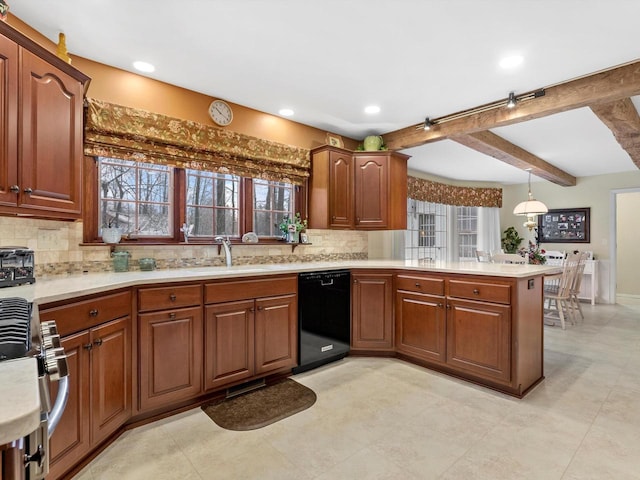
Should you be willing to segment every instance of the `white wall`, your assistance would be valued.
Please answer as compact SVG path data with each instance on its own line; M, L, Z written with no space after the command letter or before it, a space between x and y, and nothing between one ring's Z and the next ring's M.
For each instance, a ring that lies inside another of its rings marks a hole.
M590 243L543 243L543 248L551 250L591 250L599 262L597 302L610 303L615 300L611 298L609 285L611 272L610 258L611 224L611 191L617 189L640 187L640 170L634 170L629 172L578 178L576 186L570 187L562 187L546 181L533 181L532 186L533 197L543 202L551 209L591 207ZM512 215L514 206L527 198L527 184L503 186L503 207L501 211L501 231L513 225L525 239L534 239L534 235L521 225L526 219ZM624 265L617 275L633 275L636 267ZM635 232L629 235L638 237L637 222ZM625 238L630 234L624 233Z
M638 279L640 268L640 258L638 246L638 238L640 223L640 192L619 193L616 197L617 252L616 263L616 294L640 296L640 283Z

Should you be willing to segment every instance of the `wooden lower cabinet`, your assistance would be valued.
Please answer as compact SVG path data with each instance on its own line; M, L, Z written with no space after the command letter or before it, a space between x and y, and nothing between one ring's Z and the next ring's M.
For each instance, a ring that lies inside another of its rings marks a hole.
M202 308L198 306L138 314L139 332L139 366L140 376L139 383L140 395L139 402L141 410L164 407L176 402L197 397L202 391Z
M490 380L509 384L511 380L511 318L509 306L489 303L448 298L447 303L447 362L450 366Z
M229 384L238 383L258 375L262 375L279 369L292 368L297 365L297 305L296 294L213 304L205 306L205 389L213 389Z
M62 418L50 440L50 478L56 478L72 467L92 449L121 427L130 418L132 409L131 400L132 371L131 362L131 318L128 316L61 338L69 366L69 382L70 390L69 399ZM57 384L53 382L51 395L53 399L57 394Z
M382 350L393 351L393 293L392 289L393 281L393 275L389 274L359 271L352 271L352 329L351 344L352 350Z
M446 332L445 297L398 291L396 295L395 316L395 345L398 352L433 362L446 363L446 347L447 343Z

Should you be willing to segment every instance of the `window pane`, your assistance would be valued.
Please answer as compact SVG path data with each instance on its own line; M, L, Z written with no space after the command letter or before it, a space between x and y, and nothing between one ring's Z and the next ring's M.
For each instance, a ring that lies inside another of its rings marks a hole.
M277 237L281 235L278 225L286 215L292 217L294 213L293 198L293 185L281 182L270 181L258 179L254 179L253 184L254 190L253 194L254 218L253 224L254 232L260 237Z
M139 162L107 158L99 158L99 165L100 207L99 220L101 225L111 225L120 228L123 233L134 233L139 236L172 236L172 207L171 203L173 184L173 169L167 166L147 164Z
M187 170L187 223L194 226L192 236L206 236L225 235L239 237L239 219L240 177L233 175L222 174L193 170Z

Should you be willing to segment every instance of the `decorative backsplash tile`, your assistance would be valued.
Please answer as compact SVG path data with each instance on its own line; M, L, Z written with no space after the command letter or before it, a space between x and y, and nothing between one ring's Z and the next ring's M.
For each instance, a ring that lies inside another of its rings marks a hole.
M82 222L62 222L8 217L0 217L0 246L25 246L35 251L36 277L60 275L72 273L114 271L109 247L104 245L80 246L82 235ZM290 244L247 244L233 245L233 265L268 264L368 259L368 232L321 230L307 230L310 245L298 245L293 252ZM218 245L169 245L163 246L123 244L116 247L116 251L126 251L130 252L129 270L139 270L138 259L148 257L155 258L158 269L188 268L225 265L224 253L218 254Z

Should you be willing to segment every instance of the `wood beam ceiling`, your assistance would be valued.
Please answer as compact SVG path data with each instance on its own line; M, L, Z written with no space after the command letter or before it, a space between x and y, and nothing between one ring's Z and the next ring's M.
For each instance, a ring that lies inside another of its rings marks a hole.
M591 106L591 109L598 117L612 132L618 142L629 155L636 166L640 169L640 117L635 106L629 97L615 101Z
M477 108L433 120L435 124L427 131L416 125L384 134L385 141L389 149L396 150L418 146L445 139L450 139L509 164L523 169L530 168L535 175L560 185L569 186L577 184L575 177L555 167L544 160L492 133L489 129L518 123L578 108L589 107L609 127L620 144L629 154L636 165L640 168L640 117L629 97L640 94L640 60L631 63L544 88L544 96L538 96L542 89L518 96L528 98L513 108L507 108L506 103Z
M516 145L489 131L484 131L476 132L452 137L451 140L461 144L511 165L523 169L531 168L532 174L556 184L563 186L576 186L576 178L551 164Z

